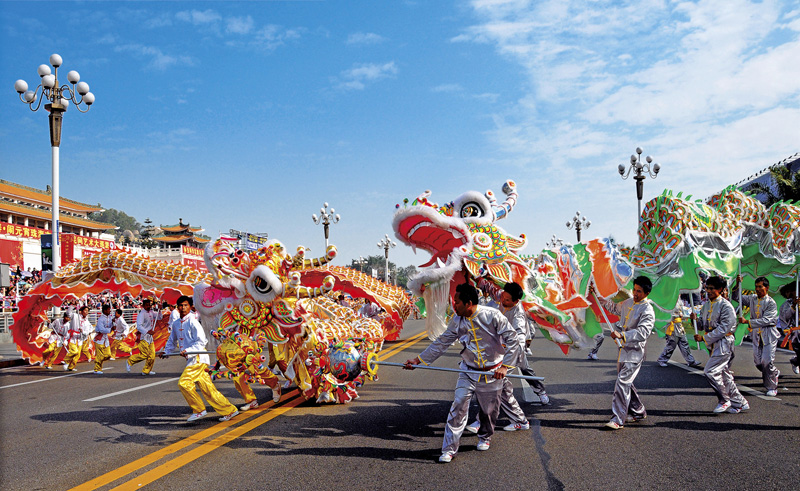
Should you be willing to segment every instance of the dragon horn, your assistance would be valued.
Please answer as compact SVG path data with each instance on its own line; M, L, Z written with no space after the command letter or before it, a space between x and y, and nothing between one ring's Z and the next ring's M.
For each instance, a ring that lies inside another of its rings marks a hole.
M502 190L507 197L505 201L501 205L497 205L493 194L491 191L487 191L486 195L495 210L497 219L505 218L511 211L516 204L517 198L516 185L514 181L509 180L504 183Z
M294 263L294 269L307 269L316 267L320 267L326 264L336 257L337 253L337 248L333 245L329 245L326 250L326 254L324 256L317 258L305 259L299 260L297 256L295 256Z

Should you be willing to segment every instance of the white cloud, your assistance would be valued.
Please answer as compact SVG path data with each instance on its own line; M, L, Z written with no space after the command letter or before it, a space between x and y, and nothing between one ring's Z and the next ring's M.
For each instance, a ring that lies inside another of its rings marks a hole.
M226 19L226 32L228 33L244 35L249 33L253 30L254 26L254 22L252 16L247 16L245 17L231 17Z
M132 55L149 60L148 67L160 70L165 70L173 65L194 66L194 60L190 57L165 54L160 48L138 44L127 44L115 47L115 51L131 53Z
M341 72L339 77L334 80L336 88L344 90L363 90L367 84L396 75L398 71L394 61L381 64L375 64L369 63L356 65L352 68Z
M377 44L385 41L385 38L377 34L373 33L367 33L357 32L349 35L346 41L346 44L351 45L364 45Z
M182 21L191 23L195 25L203 25L214 24L222 20L222 16L212 9L208 9L204 11L193 10L189 11L183 11L176 13L176 18Z
M558 189L559 200L573 203L577 207L617 214L606 202L610 191L622 185L614 170L638 144L647 147L664 167L656 182L647 186L652 196L665 187L704 197L798 150L797 129L800 122L800 65L796 61L800 48L800 10L790 11L785 1L705 0L678 2L652 1L551 1L481 0L470 3L479 21L450 40L488 44L528 76L514 107L492 116L496 127L489 135L504 154L506 163L519 166L523 173L536 169L528 184L540 189ZM593 222L613 227L614 219L591 217ZM626 242L634 242L630 232Z

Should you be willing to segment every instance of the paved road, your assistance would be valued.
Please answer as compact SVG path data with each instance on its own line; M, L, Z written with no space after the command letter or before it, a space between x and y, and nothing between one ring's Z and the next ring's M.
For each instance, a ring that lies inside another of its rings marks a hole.
M183 367L182 359L157 360L155 377L125 373L123 361L107 362L106 375L94 375L85 363L77 374L26 366L0 370L0 479L3 490L58 489L198 489L430 489L662 489L666 488L791 489L800 463L800 377L791 374L786 351L778 354L778 365L784 373L778 398L766 398L747 345L738 348L733 370L753 409L740 415L712 415L716 400L701 374L678 363L662 369L654 361L665 342L654 337L649 341L648 358L636 382L650 415L644 423L615 432L599 430L608 419L615 374L615 346L605 342L598 361L590 361L578 350L565 357L555 345L537 338L533 346L536 373L546 377L552 405L523 404L532 424L531 431L497 433L488 452L476 452L477 437L465 435L460 452L450 465L436 463L456 374L418 370L411 372L391 367L380 368L380 380L363 386L360 399L348 404L317 406L288 392L279 405L266 404L223 424L211 416L196 423L185 423L189 411L175 383ZM419 353L428 342L415 336L423 330L422 322L410 322L398 342L388 344L381 358L398 363ZM242 403L231 382L219 381L218 388L236 404ZM454 367L459 357L455 347L436 364ZM261 401L270 401L268 389L255 389Z

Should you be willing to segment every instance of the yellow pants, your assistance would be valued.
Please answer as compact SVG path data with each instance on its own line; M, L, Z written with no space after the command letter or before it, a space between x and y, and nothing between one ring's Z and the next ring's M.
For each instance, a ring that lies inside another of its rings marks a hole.
M91 349L94 343L90 337L89 339L85 340L81 348L82 353L86 355L87 362L88 361L92 361L93 357Z
M186 401L194 413L199 413L205 410L205 405L200 397L196 392L196 386L198 387L210 405L220 414L225 416L236 411L236 407L229 402L216 388L213 384L209 375L206 371L207 365L203 363L198 363L187 366L182 373L178 383L180 389Z
M249 403L257 399L252 389L248 383L244 381L245 374L241 374L234 379L234 383L237 390L242 396L246 402L244 403Z
M95 343L95 356L96 354L94 372L102 371L103 362L111 357L111 352L109 347L101 344Z
M155 351L154 344L144 341L140 341L137 346L139 353L132 355L128 358L127 363L131 366L141 361L145 361L145 366L142 373L149 374L154 365L155 359Z
M89 345L86 343L80 344L73 342L69 342L67 349L67 354L64 359L67 364L67 368L71 370L77 365L78 360L81 356L82 353L86 354L87 359L91 359L91 355L89 351Z
M118 352L122 352L126 353L130 355L132 349L128 345L124 343L124 339L120 340L114 339L110 347L111 356L117 356L116 353Z
M52 367L53 363L60 353L63 347L57 345L55 342L50 344L46 350L42 353L43 365L46 367Z

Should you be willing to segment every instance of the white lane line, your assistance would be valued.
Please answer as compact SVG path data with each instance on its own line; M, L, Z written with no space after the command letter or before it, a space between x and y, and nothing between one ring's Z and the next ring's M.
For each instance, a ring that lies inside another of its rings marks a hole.
M92 371L87 371L83 372L70 373L65 375L50 377L42 379L31 381L14 384L0 387L0 389L4 389L13 387L35 383L58 379L68 377L90 373L95 373ZM108 367L104 369L107 370L113 369L113 367Z
M745 392L750 395L755 396L761 399L769 401L781 401L781 399L777 397L766 396L765 393L759 391L744 385L737 384L737 386L741 392ZM669 360L668 363L675 366L679 367L685 370L695 374L704 375L704 371L692 368L686 365Z
M82 402L91 402L127 393L151 387L166 383L175 381L179 380L179 376L175 378L172 378L161 381L148 384L134 388L124 390L100 396L84 400Z

